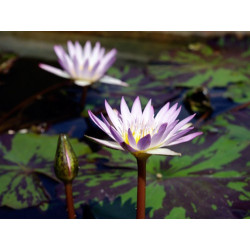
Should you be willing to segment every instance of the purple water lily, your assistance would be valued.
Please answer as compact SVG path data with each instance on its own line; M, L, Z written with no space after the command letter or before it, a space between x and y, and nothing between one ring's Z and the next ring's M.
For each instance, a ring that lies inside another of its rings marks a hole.
M69 40L67 44L68 48L68 55L65 51L62 46L58 45L54 45L54 50L58 58L58 61L61 66L63 70L54 67L49 65L43 64L39 64L39 67L49 72L64 78L72 79L78 85L84 87L92 84L97 81L104 83L123 86L128 86L128 84L120 80L104 74L110 68L115 61L117 52L116 49L112 49L112 50L105 54L105 49L101 47L99 42L96 43L94 48L92 49L90 41L87 41L83 49L79 42L77 42L74 44Z
M120 113L113 110L105 99L105 106L110 122L102 115L102 120L97 117L89 110L89 115L95 124L115 141L107 141L91 137L87 137L103 145L114 149L125 150L130 152L138 158L153 154L160 155L182 155L167 148L170 146L186 142L202 134L202 132L197 132L186 135L189 132L194 128L189 122L195 115L191 115L181 121L176 120L181 110L181 107L178 108L178 103L172 106L168 103L162 107L155 117L154 110L150 99L143 111L142 110L139 97L136 98L130 111L123 97L122 96L120 107Z

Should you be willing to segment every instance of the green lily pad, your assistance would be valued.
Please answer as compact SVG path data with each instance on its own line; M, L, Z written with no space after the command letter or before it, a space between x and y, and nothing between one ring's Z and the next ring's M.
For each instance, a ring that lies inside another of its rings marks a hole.
M185 87L195 87L206 86L211 88L216 87L225 87L229 85L227 84L240 82L249 83L249 62L247 58L249 52L235 53L230 47L230 50L222 48L218 51L205 44L197 44L200 46L194 45L194 49L190 50L187 48L183 48L173 49L167 52L163 52L158 59L162 63L158 65L149 65L148 70L155 80L162 81L171 85Z
M224 94L224 96L233 100L234 102L239 103L246 103L250 101L250 83L248 82L244 83L242 82L238 82L240 83L236 83L229 86Z
M56 181L53 169L54 165L54 160L58 137L56 136L50 136L30 134L15 134L14 136L8 135L2 135L0 138L0 152L1 156L0 165L0 206L5 206L17 209L20 209L35 206L43 205L49 202L50 196L46 189L44 187L39 177L42 174ZM75 151L78 156L87 154L91 152L89 148L86 144L80 143L75 139L70 140Z

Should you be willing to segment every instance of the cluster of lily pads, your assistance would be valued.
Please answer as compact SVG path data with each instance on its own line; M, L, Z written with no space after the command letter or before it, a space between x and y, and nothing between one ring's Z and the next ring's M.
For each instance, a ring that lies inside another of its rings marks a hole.
M90 210L94 218L135 218L136 210L137 170L133 155L118 142L122 139L131 147L129 139L119 126L125 126L122 122L122 113L112 109L118 118L113 122L109 117L108 112L101 109L105 98L110 106L117 109L123 95L129 107L133 107L133 101L139 94L142 106L147 106L148 101L151 97L156 110L167 104L168 100L180 97L180 90L200 86L206 86L210 88L225 88L222 98L230 98L236 103L244 103L249 101L248 91L249 85L248 65L249 54L241 44L235 44L234 48L238 49L237 53L226 45L221 44L211 47L205 44L201 44L199 49L193 47L172 49L161 54L158 59L160 63L149 63L143 68L126 64L119 66L114 65L105 73L119 81L126 82L128 86L97 84L90 88L83 116L88 117L87 109L93 114L94 121L91 125L92 133L85 133L98 140L104 139L120 150L99 147L93 148L91 144L72 139L70 141L78 159L80 167L79 172L73 183L73 196L78 217ZM173 145L172 151L182 153L183 157L151 156L147 162L147 180L146 217L151 218L245 218L250 215L249 202L250 197L249 160L248 154L249 146L249 123L247 118L249 114L249 109L233 112L219 113L214 101L213 106L214 110L213 117L202 125L203 136L198 137L190 143ZM57 138L53 136L26 134L1 135L1 166L0 199L1 207L5 206L17 209L30 208L38 206L41 212L45 216L49 215L55 207L54 195L44 182L44 175L54 180L54 173L51 169ZM65 197L61 184L55 183L57 201L64 201ZM134 149L139 149L137 144L141 138L130 128L136 144ZM107 138L94 124L99 122L107 132ZM116 140L108 139L110 133ZM132 117L133 109L128 111ZM151 140L155 134L150 132ZM72 78L66 71L68 78ZM135 121L128 119L131 123Z
M170 103L165 104L156 115L150 99L143 111L139 97L136 97L130 112L124 97L121 98L120 112L111 108L111 107L105 99L105 105L108 116L108 120L101 113L102 121L89 110L89 115L93 122L110 137L113 141L103 140L91 137L88 137L96 142L113 149L129 151L137 159L138 167L138 182L137 205L137 218L145 218L145 197L146 175L146 161L152 155L182 155L171 150L167 147L189 141L203 133L198 132L186 135L194 128L190 122L194 116L194 114L181 121L176 120L182 108L176 104L170 108ZM71 41L68 41L68 55L61 46L56 45L54 49L63 70L44 64L40 64L41 68L62 77L72 79L76 84L84 87L92 84L97 81L124 86L129 86L120 80L104 75L109 68L115 61L116 49L112 50L105 55L105 50L98 41L92 50L90 41L87 41L83 49L77 41L74 45ZM69 155L65 150L65 160L66 164L62 162L63 174L65 171L65 164L69 177L72 173L74 168ZM56 164L57 168L60 168L60 164ZM72 180L71 176L69 180Z

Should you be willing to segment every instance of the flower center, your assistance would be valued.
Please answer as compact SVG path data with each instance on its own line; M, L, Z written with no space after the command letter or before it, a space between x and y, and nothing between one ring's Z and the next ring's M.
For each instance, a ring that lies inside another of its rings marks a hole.
M136 129L130 128L134 139L135 139L136 145L140 139L149 134L151 135L151 138L155 133L154 128L150 127L152 128L148 128ZM125 143L130 144L129 141L128 136L128 132L126 131L125 130L123 134L123 138L125 142Z

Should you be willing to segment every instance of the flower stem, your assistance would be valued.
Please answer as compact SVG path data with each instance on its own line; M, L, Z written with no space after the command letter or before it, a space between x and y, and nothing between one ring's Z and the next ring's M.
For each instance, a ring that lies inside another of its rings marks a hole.
M138 170L138 174L137 193L137 211L136 218L139 219L145 219L145 207L146 189L146 164L147 158L137 158Z
M68 182L64 183L65 185L65 190L67 206L68 214L69 219L75 219L76 217L74 207L74 205L72 191L72 182Z
M81 98L81 102L80 100L81 104L81 106L83 110L85 105L86 99L88 88L88 86L85 87L83 87L82 95Z

